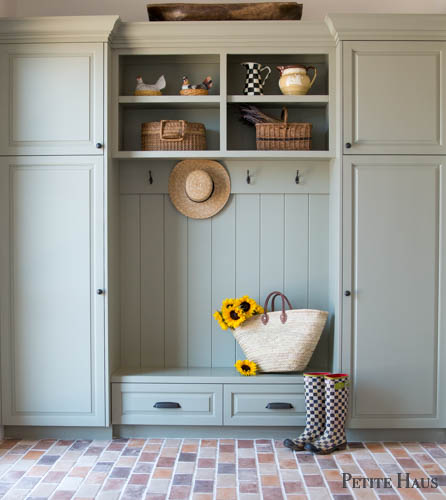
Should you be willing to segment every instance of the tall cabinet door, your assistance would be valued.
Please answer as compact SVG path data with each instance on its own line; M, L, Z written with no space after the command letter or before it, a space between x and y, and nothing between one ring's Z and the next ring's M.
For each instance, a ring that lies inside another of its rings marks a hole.
M99 157L74 157L35 157L15 158L7 157L0 159L0 207L1 319L2 423L8 425L105 426L104 295L96 293L104 284L103 158Z
M446 427L445 399L441 392L440 382L446 379L445 319L440 312L446 310L446 239L446 207L444 197L446 192L445 159L438 157L363 157L344 158L344 239L343 276L344 288L352 294L344 296L343 319L343 370L351 372L353 384L351 391L351 426L362 428L413 428Z
M446 42L395 42L381 41L373 42L343 42L344 150L344 154L446 154L446 56Z
M49 44L20 44L0 45L0 155L70 155L101 154L104 135L103 110L104 92L103 43L51 43Z

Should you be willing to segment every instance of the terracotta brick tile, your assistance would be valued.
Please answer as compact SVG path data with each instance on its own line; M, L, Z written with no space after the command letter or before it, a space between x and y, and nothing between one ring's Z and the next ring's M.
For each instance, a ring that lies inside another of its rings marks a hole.
M304 475L305 484L309 487L320 487L324 486L324 482L322 476L320 475Z
M279 459L279 465L280 469L297 469L298 467L296 461L293 459Z
M30 449L30 445L22 444L17 444L15 447L10 450L11 455L12 454L16 454L23 455Z
M298 493L300 494L305 493L305 489L303 483L300 481L284 481L283 483L284 489L287 494L294 493Z
M238 460L238 464L239 468L255 468L256 466L256 460L252 458L239 458Z
M200 446L203 447L217 447L217 440L203 439L202 439L200 443Z
M51 471L43 478L42 482L47 483L60 483L66 475L66 472L62 471Z
M342 479L342 476L340 471L338 470L324 470L322 471L327 481L337 481Z
M237 500L237 492L235 488L217 488L216 491L216 500Z
M259 485L256 483L252 483L248 481L242 481L239 485L238 489L240 493L258 493L259 491Z
M254 446L254 441L252 440L238 440L237 443L237 447L240 448L253 448Z
M173 485L190 485L192 484L193 476L192 474L175 474L173 478Z
M286 496L287 500L308 500L308 499L307 495L302 494L294 495L296 494L291 494Z
M282 492L281 488L273 487L263 487L262 489L263 499L266 500L281 500L284 498Z
M175 463L175 458L171 457L161 457L158 459L157 466L160 467L173 467Z
M179 462L195 462L197 457L197 454L195 453L182 453L184 452L180 453L179 458L178 457Z
M27 475L30 476L43 477L50 469L50 467L48 466L41 466L35 465L30 469L28 470Z
M327 481L329 489L332 494L350 494L349 489L343 487L343 482L341 481Z
M127 444L127 446L133 447L137 447L141 448L146 444L146 440L144 439L130 439Z
M87 467L79 466L78 467L74 467L69 473L68 475L71 477L79 477L84 478L87 476L91 469L91 467Z
M39 460L40 458L44 453L44 451L29 451L23 456L23 460Z
M124 449L125 445L125 444L120 443L116 443L112 442L106 449L108 451L120 451Z
M235 463L235 453L221 453L220 451L219 458L219 462L224 463Z
M199 458L198 461L197 467L200 468L215 468L216 466L216 461L215 459L203 458Z
M126 481L125 479L115 478L109 478L105 483L103 489L103 491L105 491L122 490L123 486L125 485Z
M213 496L212 494L202 493L193 493L192 498L192 500L213 500Z
M107 473L103 472L93 472L89 474L85 480L86 485L87 484L102 484L105 480L107 477Z
M304 453L298 453L295 455L299 464L311 464L315 463L315 460L313 455L312 454Z
M58 490L56 491L55 491L52 497L52 500L69 500L74 496L75 492L74 491L70 491Z
M219 463L218 466L218 473L221 474L235 474L236 468L235 469L235 464L227 463Z
M144 485L148 483L150 476L149 474L132 474L129 480L129 484Z
M139 461L142 462L154 462L157 460L158 454L154 453L150 453L144 452L140 454Z
M390 448L390 450L389 450L394 457L401 458L408 458L409 456L406 450L402 448Z
M150 444L146 444L142 449L146 452L157 453L159 453L159 452L161 448L161 444L154 444L148 443Z
M366 446L371 452L376 453L381 453L385 451L384 446L380 443L366 443Z
M181 452L184 453L196 453L198 450L198 445L196 444L184 444L182 447Z
M275 459L274 454L270 453L259 453L257 456L257 458L259 463L274 463L275 461Z
M20 441L21 440L13 439L6 439L0 441L0 449L10 449L17 445Z
M173 473L173 468L161 468L157 467L153 473L153 478L164 479L169 479L172 477Z
M217 474L217 487L220 488L229 488L236 487L236 477L235 475L221 474Z
M150 493L150 492L146 494L145 499L146 500L164 500L166 499L166 495L165 494L155 493Z
M418 468L418 466L413 459L407 458L398 458L397 461L403 469L407 469Z
M332 458L326 458L318 457L317 461L320 468L323 469L337 469L337 466L335 460Z
M189 486L172 486L169 497L169 500L186 500L188 499L190 495L191 487Z
M52 439L45 439L38 441L33 448L33 450L49 450L56 442L56 440Z
M340 468L343 472L347 472L353 474L361 474L361 472L359 468L355 465L351 465L345 464L347 465L342 464L341 466L340 464Z
M214 481L210 480L195 480L193 491L195 492L206 493L212 493L214 488Z
M261 479L262 487L273 486L280 486L280 480L278 476L276 475L261 475L260 477Z
M258 480L258 476L257 471L256 469L239 469L238 473L238 477L239 481L256 481Z
M119 467L115 466L112 470L110 476L112 478L127 478L129 475L131 470L130 467Z
M134 473L142 473L149 474L152 472L153 468L153 464L149 463L142 463L138 462L135 466L132 471Z

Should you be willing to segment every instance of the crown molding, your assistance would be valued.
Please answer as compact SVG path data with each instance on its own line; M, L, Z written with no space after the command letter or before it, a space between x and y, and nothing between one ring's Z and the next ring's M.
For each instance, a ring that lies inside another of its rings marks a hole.
M416 41L423 40L427 41L438 40L446 40L446 14L328 14L325 19L326 24L331 34L337 42L345 40L353 40L357 41L364 40Z
M107 42L113 30L120 20L118 16L106 15L108 16L63 16L41 17L11 18L0 18L0 43L16 43L61 42Z
M143 22L119 23L111 36L111 43L114 48L123 48L192 47L201 46L209 48L220 48L257 46L261 43L268 47L299 46L335 46L334 40L324 22L281 21L277 22L267 21L211 21L209 22Z

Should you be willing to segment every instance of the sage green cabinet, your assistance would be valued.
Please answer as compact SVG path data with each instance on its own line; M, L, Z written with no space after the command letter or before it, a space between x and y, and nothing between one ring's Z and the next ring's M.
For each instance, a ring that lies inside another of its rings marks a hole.
M5 157L0 159L0 287L1 307L0 314L1 348L2 422L6 425L106 426L105 390L106 382L104 316L104 293L97 293L104 285L104 211L103 161L101 157L39 157Z
M33 43L29 44L0 44L0 105L0 155L95 155L102 154L102 145L104 138L104 48L102 43Z
M446 42L436 42L359 41L355 42L343 42L343 93L344 111L343 120L344 154L446 154L446 108L444 104L446 96Z
M343 281L345 291L351 291L351 295L343 298L343 334L342 369L352 374L351 405L351 426L362 428L426 428L446 426L446 412L443 386L446 374L446 333L443 313L446 309L446 273L445 268L446 246L446 206L443 199L446 193L445 159L440 157L415 157L358 156L344 157L343 246Z

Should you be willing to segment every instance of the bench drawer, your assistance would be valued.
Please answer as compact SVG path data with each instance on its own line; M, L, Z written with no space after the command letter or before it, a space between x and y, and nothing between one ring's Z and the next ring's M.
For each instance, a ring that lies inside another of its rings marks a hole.
M233 425L241 426L245 425L264 426L296 426L305 425L305 412L304 389L303 385L294 384L270 385L233 384L224 386L224 425Z
M222 425L222 385L218 384L156 384L134 383L114 383L112 390L112 424L152 425Z

